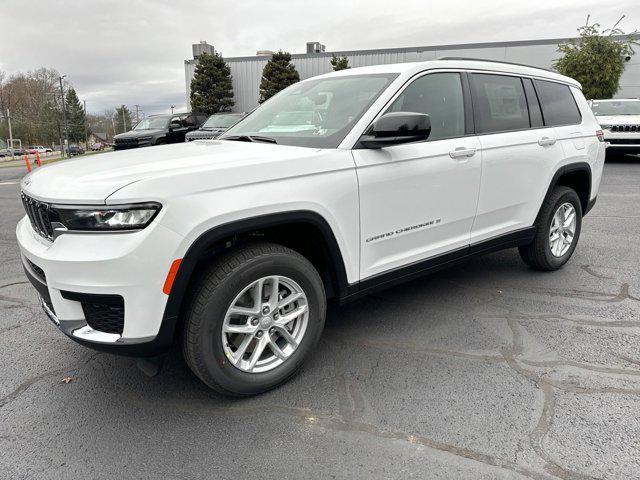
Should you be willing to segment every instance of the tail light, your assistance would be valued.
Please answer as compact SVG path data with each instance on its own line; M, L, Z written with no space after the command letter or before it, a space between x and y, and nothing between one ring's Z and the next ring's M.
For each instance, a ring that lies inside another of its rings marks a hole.
M600 142L604 142L604 134L603 130L597 130L596 132L596 136Z

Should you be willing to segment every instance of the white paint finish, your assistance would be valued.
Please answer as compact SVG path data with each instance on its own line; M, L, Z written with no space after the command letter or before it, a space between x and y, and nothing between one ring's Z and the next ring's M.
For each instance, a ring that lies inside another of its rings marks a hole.
M223 224L265 214L307 210L324 217L335 235L350 283L494 236L532 224L556 167L584 159L591 164L593 173L592 198L598 192L605 146L594 137L598 126L583 96L573 88L584 120L582 125L415 143L376 150L352 149L366 128L410 79L425 72L470 70L530 75L578 85L571 79L531 68L472 61L433 61L368 67L337 72L335 76L394 71L398 75L336 149L317 149L270 144L211 140L109 153L92 160L69 160L38 169L23 179L22 190L38 199L59 204L116 204L157 201L164 205L159 215L147 229L129 234L65 234L52 243L38 236L25 219L18 224L17 235L21 252L46 272L54 305L61 320L78 319L78 305L61 298L59 290L123 295L125 299L125 338L149 337L157 334L166 300L161 288L172 261L183 256L195 240L205 231ZM450 154L457 148L476 149L476 154L468 158L452 158ZM559 141L549 147L541 147L536 141L553 133ZM366 242L369 238L392 232L389 236Z
M349 151L337 149L315 149L264 144L226 141L190 141L205 153L210 161L204 166L160 172L155 176L122 188L108 198L108 203L129 203L145 198L163 203L162 223L185 238L174 257L181 257L196 238L213 227L238 220L267 214L303 210L315 212L322 216L332 228L343 257L349 282L358 281L359 232L357 181L352 157Z
M135 339L155 336L159 330L167 297L161 290L173 259L173 255L183 239L174 232L156 222L142 231L130 233L92 234L68 234L60 236L55 242L48 242L35 233L26 217L17 225L16 234L22 254L45 271L54 309L60 320L75 320L83 318L79 303L61 298L60 290L87 293L123 295L125 305L125 323L123 338Z
M361 279L451 250L468 245L470 232L475 214L480 182L481 160L479 153L469 158L453 159L449 154L457 148L480 148L477 136L395 146L377 150L359 149L353 151L358 170L361 210ZM433 225L399 235L395 231L432 221ZM390 237L377 241L366 241L370 238L392 232Z
M555 133L550 127L520 131L481 135L479 139L482 146L482 180L477 212L470 243L475 243L503 233L533 225L539 204L540 196L545 194L548 186L549 172L554 171L562 158L562 149L559 143L542 147L537 142L544 137L557 140Z

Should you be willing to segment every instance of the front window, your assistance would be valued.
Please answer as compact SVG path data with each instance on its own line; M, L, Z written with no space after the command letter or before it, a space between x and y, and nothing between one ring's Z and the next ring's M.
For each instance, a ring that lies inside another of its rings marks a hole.
M203 129L226 128L230 127L237 123L241 116L236 115L226 114L216 114L209 117L202 127Z
M134 130L145 130L164 129L168 127L169 117L150 117L142 120L134 127Z
M336 148L368 108L398 74L372 74L370 75L349 75L307 80L293 85L289 87L270 99L251 114L226 132L220 139L231 139L241 137L269 137L279 144L317 148Z
M592 110L596 116L633 115L640 115L640 101L611 101L603 102L593 101L592 106Z
M436 140L463 136L465 132L465 116L461 78L459 73L433 73L422 76L411 83L396 99L385 113L398 112L411 112L428 114L430 118L431 130L428 140Z

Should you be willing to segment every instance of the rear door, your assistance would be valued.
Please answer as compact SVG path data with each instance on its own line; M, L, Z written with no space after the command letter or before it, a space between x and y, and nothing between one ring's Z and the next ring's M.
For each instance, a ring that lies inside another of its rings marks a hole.
M564 153L565 163L592 162L597 156L599 145L595 132L599 127L591 122L584 122L573 93L568 85L544 80L535 80L535 87L541 103L544 120L546 125L553 128Z
M482 148L482 175L477 213L471 234L472 244L531 226L537 214L541 197L548 187L550 174L564 156L555 129L544 126L539 102L531 79L507 74L472 73L470 80L473 99L475 125Z

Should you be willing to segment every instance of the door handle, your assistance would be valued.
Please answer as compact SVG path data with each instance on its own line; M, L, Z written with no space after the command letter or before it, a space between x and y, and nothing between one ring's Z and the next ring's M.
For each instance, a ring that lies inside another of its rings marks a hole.
M537 143L541 146L550 146L555 144L557 140L554 138L546 137L546 136L539 139Z
M451 151L450 150L449 154L452 159L465 158L471 157L476 154L476 149L474 148L458 147Z

